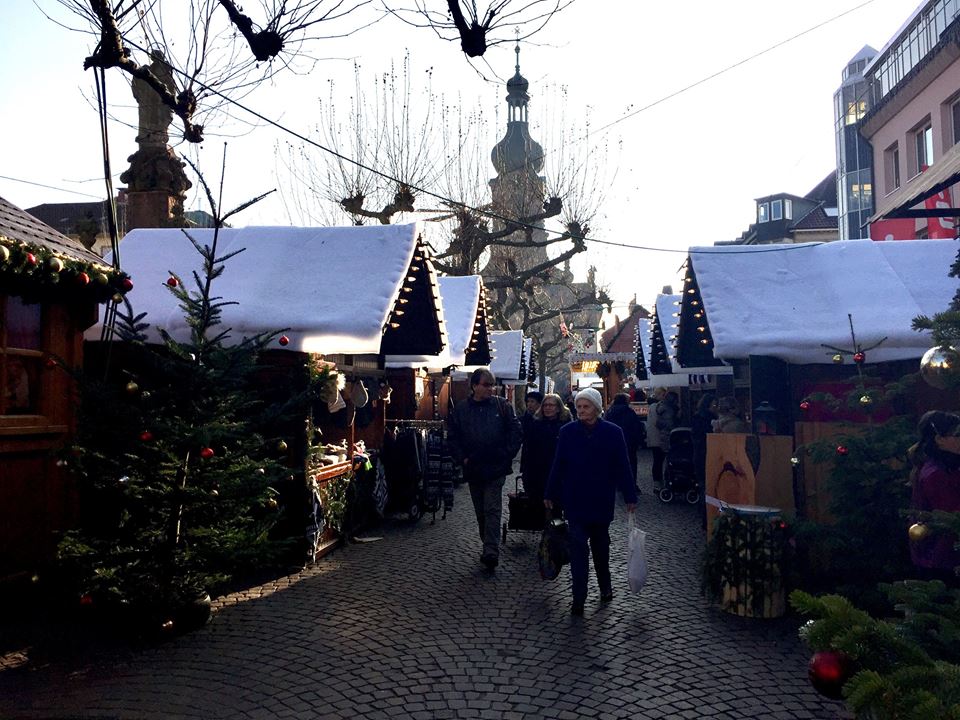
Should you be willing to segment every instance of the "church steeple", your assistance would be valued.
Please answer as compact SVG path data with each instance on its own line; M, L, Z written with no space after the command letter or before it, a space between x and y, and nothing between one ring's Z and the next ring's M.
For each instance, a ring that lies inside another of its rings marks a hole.
M534 173L539 173L543 166L543 148L530 137L528 125L529 82L521 75L519 61L520 47L518 42L515 48L516 57L515 74L507 83L508 124L505 136L494 148L491 154L491 160L499 175L504 175L522 169L527 168Z

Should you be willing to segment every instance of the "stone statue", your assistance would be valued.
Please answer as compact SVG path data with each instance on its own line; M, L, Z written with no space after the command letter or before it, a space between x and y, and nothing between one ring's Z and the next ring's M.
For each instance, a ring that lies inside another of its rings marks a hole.
M136 141L141 147L165 147L169 140L168 129L173 117L173 112L162 100L156 90L145 81L135 77L132 82L132 92L138 104L139 118L139 126ZM170 90L171 94L176 95L177 86L170 68L166 62L164 53L158 49L154 49L149 52L152 60L149 70Z

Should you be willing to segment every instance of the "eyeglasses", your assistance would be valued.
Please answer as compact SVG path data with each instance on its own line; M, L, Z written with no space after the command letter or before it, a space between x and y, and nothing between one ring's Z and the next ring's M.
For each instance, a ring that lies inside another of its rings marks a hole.
M486 382L482 382L478 385L485 387L494 387L495 383Z

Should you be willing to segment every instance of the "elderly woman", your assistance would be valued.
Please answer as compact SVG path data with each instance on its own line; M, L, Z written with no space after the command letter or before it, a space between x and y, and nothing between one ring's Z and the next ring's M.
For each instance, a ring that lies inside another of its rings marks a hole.
M577 420L562 427L559 432L556 451L546 489L544 502L548 510L561 503L567 518L573 598L571 613L575 616L583 616L588 587L588 563L591 552L602 603L613 599L612 583L609 566L609 525L613 518L617 489L622 493L628 513L634 512L637 497L623 433L618 426L601 419L602 399L597 389L589 388L578 392L575 401Z
M571 415L559 395L547 393L525 434L521 465L524 489L537 505L543 503L545 487L551 468L556 449L558 435L562 426L571 421Z

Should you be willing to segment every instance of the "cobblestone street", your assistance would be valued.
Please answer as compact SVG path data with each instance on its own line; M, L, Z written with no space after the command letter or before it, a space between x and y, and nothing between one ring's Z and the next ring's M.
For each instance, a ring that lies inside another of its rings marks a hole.
M611 528L616 598L602 607L593 585L584 618L571 618L568 569L556 582L544 582L537 574L534 533L511 532L495 574L486 573L478 563L479 549L467 488L459 487L454 512L431 525L429 516L416 525L394 522L372 531L383 540L345 546L302 573L216 602L213 622L201 630L147 650L95 654L83 660L0 672L0 717L57 718L540 718L743 718L828 720L841 717L841 706L818 697L806 680L807 652L796 638L795 621L747 620L713 610L700 596L698 564L703 541L695 508L684 505L663 506L645 486L638 509L641 526L648 530L649 583L639 596L628 593L625 576L626 517L619 513Z

